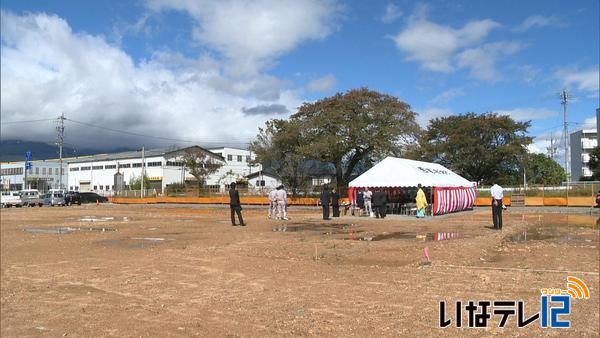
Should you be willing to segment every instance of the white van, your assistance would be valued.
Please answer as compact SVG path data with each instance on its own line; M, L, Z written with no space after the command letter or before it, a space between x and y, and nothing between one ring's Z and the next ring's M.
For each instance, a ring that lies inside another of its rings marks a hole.
M40 208L43 204L43 200L40 198L39 191L36 189L28 189L26 190L22 190L20 193L23 205L24 206L29 206L34 207L32 206L38 205Z
M0 206L2 207L6 207L6 208L14 206L19 207L23 206L23 204L20 193L19 191L4 191L2 192L1 193L0 202Z

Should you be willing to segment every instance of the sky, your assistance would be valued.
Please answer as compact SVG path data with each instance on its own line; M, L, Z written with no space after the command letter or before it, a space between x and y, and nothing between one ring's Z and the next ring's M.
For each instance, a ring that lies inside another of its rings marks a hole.
M530 133L535 139L529 150L544 153L551 137L558 140L563 134L563 110L559 94L564 88L569 92L568 119L570 131L595 126L595 111L599 106L599 0L420 1L223 0L219 1L185 0L88 1L68 0L42 1L31 0L1 0L1 102L2 138L54 142L56 135L54 120L62 113L66 116L64 141L75 148L150 147L197 144L209 147L223 145L246 146L268 119L289 117L302 104L361 87L396 96L418 114L417 120L424 129L431 118L471 112L508 114L518 121L531 121Z

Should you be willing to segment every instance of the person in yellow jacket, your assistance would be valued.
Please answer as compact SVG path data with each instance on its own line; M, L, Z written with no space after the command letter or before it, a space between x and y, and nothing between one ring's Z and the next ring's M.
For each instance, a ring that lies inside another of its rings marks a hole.
M421 187L421 184L418 184L418 189L416 197L416 205L417 209L416 216L418 218L424 218L425 216L425 212L426 208L428 205L426 197L424 192Z

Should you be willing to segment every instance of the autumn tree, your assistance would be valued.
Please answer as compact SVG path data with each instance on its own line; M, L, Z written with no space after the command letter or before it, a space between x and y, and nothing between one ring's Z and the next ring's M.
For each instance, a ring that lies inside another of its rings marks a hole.
M308 178L303 166L307 158L297 151L303 141L300 138L300 127L298 123L293 121L274 119L267 122L265 128L259 128L259 132L256 138L250 145L250 150L256 154L256 162L264 165L262 166L272 168L280 177L282 181L291 192L293 196L297 196L299 190L306 186Z
M410 156L415 159L438 163L447 167L470 180L486 184L491 184L495 182L503 184L514 184L518 179L521 165L527 154L527 146L532 142L532 138L526 135L531 122L517 122L509 116L492 113L479 114L468 113L466 114L456 115L432 119L427 129L420 137L418 147L410 152Z
M390 155L399 156L403 151L405 146L414 141L416 135L420 129L415 120L415 113L411 111L409 105L390 95L384 94L364 88L359 88L311 103L304 103L295 114L291 116L290 123L297 125L301 142L297 148L298 152L305 157L332 164L335 169L335 175L338 191L343 192L355 170L361 163L378 160Z
M183 152L182 159L184 165L189 171L192 176L196 178L198 187L198 196L200 196L201 188L204 184L207 177L217 171L223 164L222 162L216 159L205 151L198 148L188 148Z

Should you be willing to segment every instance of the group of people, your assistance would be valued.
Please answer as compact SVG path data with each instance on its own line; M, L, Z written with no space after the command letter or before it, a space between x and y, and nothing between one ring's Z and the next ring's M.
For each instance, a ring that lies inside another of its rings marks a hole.
M329 206L331 205L332 209L333 217L340 217L339 193L333 188L330 192L329 187L325 186L320 196L319 203L321 204L323 211L323 220L330 220Z
M353 213L357 204L364 207L366 214L371 217L378 218L386 218L388 198L386 191L378 191L372 192L368 187L363 190L359 192L358 196L362 200L357 203L357 201L352 202ZM287 209L287 193L282 184L275 189L269 192L268 196L269 200L268 219L288 220ZM323 210L323 220L330 220L330 207L331 205L333 217L340 217L340 194L334 189L325 186L320 196L319 201ZM230 198L230 210L232 226L246 226L241 213L242 209L240 201L239 193L236 189L236 184L234 181L230 186L229 194ZM416 197L416 202L417 208L416 217L421 218L425 217L425 211L428 205L425 194L422 189L421 184L418 184L418 189ZM235 219L236 213L240 224L236 224ZM502 223L500 215L500 229Z

